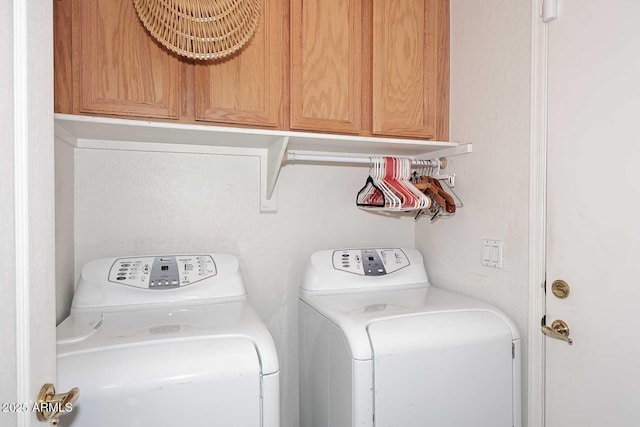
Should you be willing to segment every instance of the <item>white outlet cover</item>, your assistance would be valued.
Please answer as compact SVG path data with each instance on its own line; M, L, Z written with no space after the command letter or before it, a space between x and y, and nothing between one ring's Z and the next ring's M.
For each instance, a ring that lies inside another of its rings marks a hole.
M503 241L497 240L491 240L483 239L482 241L481 262L483 266L503 269Z

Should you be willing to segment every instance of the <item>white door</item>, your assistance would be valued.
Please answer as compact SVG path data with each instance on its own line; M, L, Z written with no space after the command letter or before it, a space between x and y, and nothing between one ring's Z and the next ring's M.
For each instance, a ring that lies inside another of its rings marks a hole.
M42 385L55 381L55 308L53 130L52 3L14 0L4 3L0 21L0 117L0 426L40 426L33 411L33 404Z
M636 427L640 424L640 243L640 2L634 0L559 0L559 18L549 24L549 118L547 250L547 325L560 318L568 324L573 344L546 338L546 427ZM551 282L563 278L570 286L570 296L561 300L551 293Z

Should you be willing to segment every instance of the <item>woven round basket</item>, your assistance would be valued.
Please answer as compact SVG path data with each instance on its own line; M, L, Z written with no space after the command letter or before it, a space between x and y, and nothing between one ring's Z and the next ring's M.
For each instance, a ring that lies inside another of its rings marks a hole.
M222 58L232 54L244 46L251 38L256 30L260 14L261 0L133 0L136 11L144 26L157 41L176 54L190 58L205 60Z

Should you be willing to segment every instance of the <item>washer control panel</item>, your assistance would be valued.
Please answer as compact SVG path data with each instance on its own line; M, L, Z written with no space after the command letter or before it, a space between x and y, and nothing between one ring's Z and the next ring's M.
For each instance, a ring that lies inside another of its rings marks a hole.
M337 250L333 252L333 265L334 269L365 276L381 276L392 273L410 265L409 259L401 249L395 248L389 248L387 249L353 249Z
M172 289L192 284L217 275L217 270L213 258L209 255L169 255L167 256L140 257L117 258L110 268L108 280L115 283L147 289Z

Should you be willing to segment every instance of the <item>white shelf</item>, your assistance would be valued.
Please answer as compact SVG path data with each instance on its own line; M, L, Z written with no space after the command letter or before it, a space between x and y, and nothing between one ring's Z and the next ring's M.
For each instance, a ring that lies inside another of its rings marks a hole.
M303 154L324 154L340 156L404 156L428 159L449 156L471 152L471 144L459 144L452 142L352 136L328 134L184 124L61 114L55 114L55 136L78 148L114 150L253 156L259 157L261 162L261 212L277 211L277 198L274 193L279 172L287 151Z

